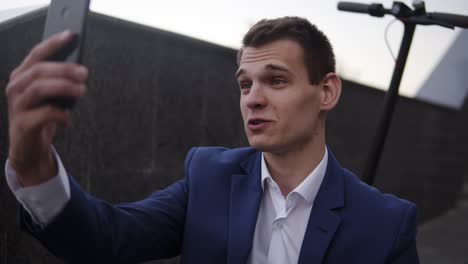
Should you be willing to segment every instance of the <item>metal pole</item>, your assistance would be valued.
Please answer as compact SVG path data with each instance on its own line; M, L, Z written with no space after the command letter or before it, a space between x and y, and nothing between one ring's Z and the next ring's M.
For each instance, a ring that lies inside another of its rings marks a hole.
M375 136L372 143L367 159L363 173L363 181L370 185L373 185L380 158L388 132L399 93L399 88L412 41L416 25L413 23L407 23L403 21L404 25L404 33L397 59L394 69L389 89L385 96L383 108Z

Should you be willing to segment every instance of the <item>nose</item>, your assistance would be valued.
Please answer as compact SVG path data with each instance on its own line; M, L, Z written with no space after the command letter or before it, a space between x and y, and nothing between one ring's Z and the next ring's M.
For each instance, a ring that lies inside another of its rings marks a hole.
M249 109L256 110L264 108L267 104L267 99L264 93L263 87L259 85L253 84L249 92L246 96L245 101L246 105Z

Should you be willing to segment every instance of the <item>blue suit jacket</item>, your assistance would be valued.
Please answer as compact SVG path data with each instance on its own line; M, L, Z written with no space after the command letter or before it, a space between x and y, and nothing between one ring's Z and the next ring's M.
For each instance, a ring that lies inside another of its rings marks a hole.
M188 153L185 163L185 178L139 202L114 206L86 194L71 177L71 200L53 222L41 229L35 226L26 212L22 211L22 225L41 241L57 256L73 263L133 263L156 258L165 258L182 254L182 263L245 263L250 252L262 193L260 181L261 153L249 148L236 149L212 148L194 148ZM415 241L416 231L416 207L411 203L383 193L365 184L340 166L329 151L328 166L312 210L300 252L299 263L418 263Z

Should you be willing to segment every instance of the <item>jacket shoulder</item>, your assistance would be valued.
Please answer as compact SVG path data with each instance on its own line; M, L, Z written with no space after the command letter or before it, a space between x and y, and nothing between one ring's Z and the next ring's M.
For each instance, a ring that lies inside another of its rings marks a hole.
M411 207L416 207L413 203L404 199L399 198L393 194L389 194L383 193L375 187L370 186L363 182L352 173L344 168L344 175L346 183L347 203L352 203L346 205L356 206L360 205L366 209L380 211L384 212L395 213L395 211L404 211Z
M244 173L240 165L245 160L257 152L255 149L248 147L231 149L220 147L194 147L188 153L185 160L185 176L188 177L193 178L193 176L205 178L206 177L213 177L217 175L226 175Z
M190 164L201 162L206 165L209 164L215 165L214 164L226 165L231 164L238 164L244 160L251 155L257 152L256 150L250 147L238 148L231 149L222 147L193 147L189 152L186 159L186 167Z

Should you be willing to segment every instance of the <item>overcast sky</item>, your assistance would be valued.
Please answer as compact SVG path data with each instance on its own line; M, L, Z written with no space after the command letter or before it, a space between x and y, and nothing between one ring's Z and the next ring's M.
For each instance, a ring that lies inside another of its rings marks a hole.
M336 0L230 0L164 1L148 0L92 0L91 9L97 12L176 32L230 47L239 48L242 36L251 25L261 18L269 18L290 15L306 17L328 35L335 49L338 71L344 78L354 80L381 89L386 89L390 81L394 62L385 44L384 37L385 27L392 21L392 17L377 18L366 15L338 11ZM413 97L451 44L459 34L459 29L453 30L432 26L423 26L417 28L400 91L402 95ZM468 15L468 0L425 0L427 11L447 12ZM8 9L36 5L46 5L51 1L43 0L1 0L0 11ZM398 51L403 28L400 22L396 22L389 28L388 37L395 55ZM392 1L383 0L379 1L360 1L364 3L379 2L390 8ZM413 1L405 0L406 4L411 5Z

